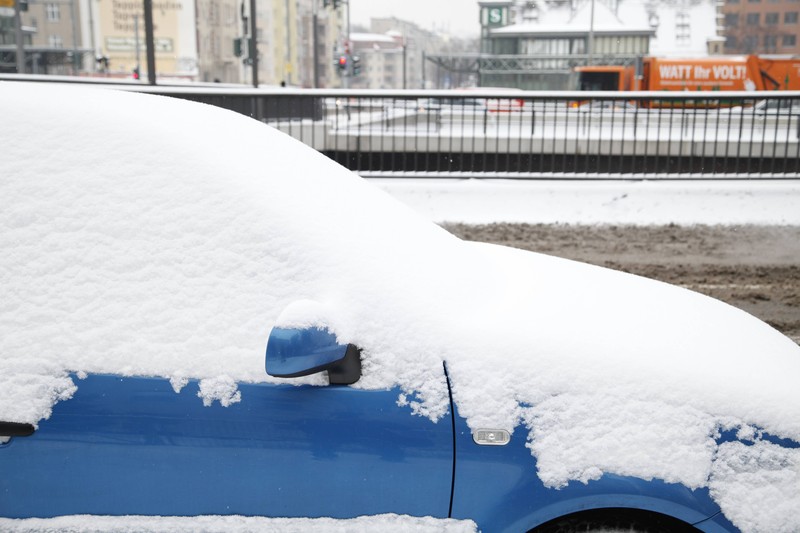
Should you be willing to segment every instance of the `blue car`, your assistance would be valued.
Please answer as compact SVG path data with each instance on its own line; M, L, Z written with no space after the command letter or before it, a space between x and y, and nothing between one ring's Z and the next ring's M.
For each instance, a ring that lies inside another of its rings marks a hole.
M348 519L385 514L471 521L483 532L638 531L798 531L800 494L800 399L795 384L800 366L800 347L746 313L690 291L610 270L517 250L462 242L337 165L291 139L251 119L207 106L115 91L5 83L0 86L0 115L9 126L0 133L0 251L0 531L26 519L81 515L178 517L223 516Z

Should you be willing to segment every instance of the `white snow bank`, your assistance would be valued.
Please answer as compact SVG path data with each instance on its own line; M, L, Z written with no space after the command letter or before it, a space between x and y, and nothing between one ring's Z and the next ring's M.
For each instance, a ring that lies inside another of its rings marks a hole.
M35 423L48 415L51 404L75 391L65 371L164 376L179 390L189 377L203 379L202 401L243 402L235 383L265 381L263 348L274 323L316 324L326 320L339 340L362 346L364 374L357 388L402 387L399 406L436 421L450 406L441 363L447 360L457 407L471 427L523 428L545 484L557 488L572 479L586 481L608 472L707 487L711 475L718 501L733 501L742 476L718 474L723 450L712 439L720 428L754 426L780 437L800 440L800 348L772 328L737 309L692 292L626 274L517 250L462 242L361 179L291 139L253 120L211 107L141 95L0 83L0 115L8 126L0 129L0 359L0 419ZM731 517L753 531L779 523L785 532L800 529L800 515L789 512L800 490L796 484L777 496L754 490L748 508ZM764 518L766 508L781 515ZM320 384L319 375L304 381Z
M67 516L48 519L27 519L17 520L0 518L0 530L10 533L166 533L314 533L372 533L378 531L385 533L474 533L477 529L474 522L466 520L440 519L385 514L345 520L327 518L305 519L247 517L239 516L157 517L135 516L91 516L85 515Z
M800 225L800 180L720 180L650 181L510 180L404 179L370 178L370 182L402 201L424 216L436 222L460 222L478 224L498 222L531 223L610 224L651 225L669 224L690 225L698 224L717 225L757 224L762 225Z

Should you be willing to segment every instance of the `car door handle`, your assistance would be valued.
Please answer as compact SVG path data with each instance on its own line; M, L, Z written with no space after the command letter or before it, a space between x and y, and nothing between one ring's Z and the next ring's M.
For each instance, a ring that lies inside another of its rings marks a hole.
M0 438L5 437L24 437L32 435L34 433L35 429L33 425L25 423L9 422L4 422L0 421Z

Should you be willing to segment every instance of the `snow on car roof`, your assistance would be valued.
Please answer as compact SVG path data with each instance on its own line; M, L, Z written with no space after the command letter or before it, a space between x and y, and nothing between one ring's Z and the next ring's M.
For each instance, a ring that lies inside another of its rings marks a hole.
M255 120L213 107L166 98L96 89L0 83L0 169L0 416L1 420L38 423L57 400L66 400L79 385L67 372L162 376L179 385L187 378L201 378L220 401L236 401L235 382L270 381L262 369L268 332L289 305L283 320L302 322L304 308L317 320L321 308L339 339L363 347L364 375L355 386L365 388L401 387L408 412L439 420L450 408L441 363L447 361L457 409L472 428L491 427L526 433L540 478L550 487L594 479L606 472L711 488L713 497L741 528L784 532L800 528L800 470L799 453L761 440L760 431L800 441L800 346L739 309L686 290L618 272L528 252L461 241L318 153ZM739 448L714 442L720 429L734 429L758 445Z

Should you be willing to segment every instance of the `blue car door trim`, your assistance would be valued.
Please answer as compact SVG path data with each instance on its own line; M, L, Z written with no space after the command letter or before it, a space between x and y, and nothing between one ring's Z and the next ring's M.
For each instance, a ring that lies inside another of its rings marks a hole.
M453 458L452 467L451 490L450 500L448 512L448 518L452 518L453 501L454 497L456 472L456 462L457 458L456 447L455 410L453 400L451 384L446 362L444 360L443 363L444 373L447 385L450 408L452 435L452 446Z

